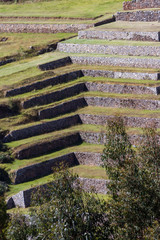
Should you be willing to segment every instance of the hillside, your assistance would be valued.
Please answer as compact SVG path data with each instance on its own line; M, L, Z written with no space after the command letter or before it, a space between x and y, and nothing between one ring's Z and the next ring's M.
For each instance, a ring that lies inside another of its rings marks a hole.
M38 2L18 4L6 4L0 5L1 21L0 30L5 32L0 34L2 55L0 71L0 87L1 91L0 106L1 127L5 133L3 141L10 150L15 159L9 163L1 163L1 167L5 167L13 181L7 194L7 198L11 197L8 203L9 208L16 206L26 207L30 206L30 197L34 187L52 181L52 168L61 163L66 164L79 174L86 189L93 185L100 194L106 194L106 184L107 178L101 165L101 155L105 141L105 128L107 120L117 115L122 116L127 126L127 131L134 146L138 145L142 134L142 127L155 124L159 132L160 126L160 68L160 55L159 30L160 24L156 18L156 10L134 10L122 11L122 1L79 1L73 4L73 0L67 1ZM146 19L146 11L151 11L150 18ZM137 13L139 22L135 22Z

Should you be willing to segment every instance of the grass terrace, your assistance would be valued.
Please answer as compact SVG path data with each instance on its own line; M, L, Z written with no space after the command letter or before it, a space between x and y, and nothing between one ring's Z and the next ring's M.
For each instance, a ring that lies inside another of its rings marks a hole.
M75 174L78 174L80 178L81 177L85 178L102 179L107 179L107 176L104 168L96 166L78 165L80 166L77 166L69 169ZM10 189L8 193L7 191L7 197L11 196L17 193L22 190L24 190L41 185L54 181L54 172L53 174L43 177L42 178L31 181L25 183L14 185L10 185Z
M134 22L134 25L133 22L119 21L103 25L96 27L97 32L98 30L117 31L130 31L147 32L159 32L160 27L160 23L158 22Z
M107 13L110 16L116 12L117 11L122 10L122 4L123 0L115 0L114 2L111 0L81 0L77 1L71 0L64 0L58 1L60 0L53 0L55 1L30 2L26 2L18 4L14 3L10 4L1 4L0 7L0 14L1 16L5 16L34 17L45 17L45 16L49 17L74 18L83 18L87 19L90 18L94 18L98 16L103 15Z
M7 57L5 56L10 56L18 54L23 58L25 51L30 50L30 48L31 46L38 50L39 48L39 50L46 47L47 45L56 43L63 39L66 39L72 37L76 35L75 33L54 33L56 34L50 33L0 33L0 50L1 54L0 58ZM3 41L4 38L8 39L5 41Z

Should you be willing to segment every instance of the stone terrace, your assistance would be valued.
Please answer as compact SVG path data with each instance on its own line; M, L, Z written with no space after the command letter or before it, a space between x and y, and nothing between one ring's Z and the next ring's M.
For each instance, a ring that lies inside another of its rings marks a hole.
M3 140L7 145L11 147L16 158L19 163L18 167L13 163L13 168L11 172L13 184L22 186L22 191L12 196L8 202L8 207L11 208L16 206L27 207L30 205L30 201L31 193L38 188L31 187L33 182L38 179L41 183L45 184L46 179L52 172L52 168L60 163L66 164L70 167L81 166L87 167L87 175L80 178L85 189L88 190L91 185L95 185L97 192L106 194L107 190L106 186L107 180L97 175L95 179L91 178L89 174L93 166L102 171L100 156L106 139L105 134L105 127L107 120L112 118L117 114L121 116L128 127L127 130L132 144L136 145L140 143L142 135L141 127L150 126L154 125L160 129L160 50L159 35L160 23L142 23L143 27L139 23L132 27L131 23L117 22L92 29L79 31L78 38L59 43L57 51L64 56L58 60L49 62L39 66L42 71L46 71L50 69L60 69L61 75L28 84L12 89L8 89L3 93L6 100L10 95L21 102L22 111L37 110L37 121L10 128L10 132L5 136ZM30 188L24 188L23 183L30 183Z

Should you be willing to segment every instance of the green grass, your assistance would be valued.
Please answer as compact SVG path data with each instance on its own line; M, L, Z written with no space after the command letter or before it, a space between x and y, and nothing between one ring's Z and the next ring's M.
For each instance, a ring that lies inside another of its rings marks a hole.
M106 175L106 172L104 168L102 167L95 166L79 165L80 166L76 166L72 168L71 167L71 172L72 170L74 174L75 173L79 175L80 177L87 178L102 179L108 179Z
M37 163L43 162L60 156L70 153L75 152L91 152L102 153L104 146L99 144L100 145L95 144L83 143L77 146L69 147L58 151L43 155L43 156L33 158L28 160L28 159L21 160L15 159L16 160L12 163L3 164L3 166L5 166L8 172L12 172L17 170L20 168L31 165ZM1 163L0 165L1 167Z
M111 40L95 39L85 39L71 38L73 39L69 39L65 41L64 42L64 43L81 44L101 45L105 45L122 46L159 46L160 48L160 43L158 42L153 42L139 41L135 41L119 40L115 40L109 41ZM95 30L96 32L96 27Z
M11 142L6 144L8 146L12 148L15 148L21 146L20 149L23 145L23 147L27 146L31 144L33 144L33 145L39 142L47 141L51 140L68 135L79 131L84 131L93 132L91 131L98 132L102 132L100 131L104 130L104 126L96 125L87 125L83 124L82 126L81 124L65 129L48 133L42 134L43 135L34 136L30 138L20 140Z
M95 166L80 165L69 169L75 174L78 174L79 177L86 178L103 179L107 179L106 173L105 169L101 167ZM7 193L7 197L11 196L23 190L23 191L27 189L48 183L52 181L54 181L54 173L47 176L31 181L28 182L15 185L10 185L10 189Z
M152 59L159 60L160 58L160 56L156 57L157 56L135 56L121 55L117 55L105 54L89 53L69 53L69 56L73 57L71 56L86 57L101 57L108 58L106 57L117 58L122 58L126 59L124 58L139 59Z
M0 90L5 89L14 88L29 83L36 81L31 79L43 73L36 66L30 64L29 63L27 68L27 62L30 63L33 59L37 59L37 64L40 60L39 57L33 57L35 58L27 59L26 64L24 64L24 60L14 63L3 66L0 67ZM146 69L137 68L113 66L100 66L92 65L94 66L88 65L89 66L83 65L79 66L81 65L72 64L67 66L55 69L54 70L55 75L58 75L66 73L71 71L83 69L90 69L103 70L120 71L125 72L123 71L132 72L146 72ZM159 69L149 69L148 67L147 72L150 73L154 73L159 71ZM49 57L51 53L43 56L46 62L48 62L48 57ZM17 65L17 63L21 65L20 69ZM60 56L64 57L64 54L60 55L58 55L60 58ZM53 55L54 57L54 53L52 53ZM36 80L38 80L37 77Z
M4 37L8 38L8 40L4 42L0 42L0 50L1 54L0 58L8 56L13 56L11 55L19 54L22 56L24 55L24 51L29 50L30 50L30 46L38 47L38 49L42 48L48 45L49 44L57 43L58 42L62 39L66 39L70 37L75 36L75 33L55 33L57 34L49 33L0 33L0 39L2 39Z
M48 142L68 135L73 134L77 132L95 132L104 133L105 131L105 126L99 125L84 124L80 124L66 129L64 129L57 131L52 132L43 134L41 135L35 136L28 138L10 142L5 144L9 147L12 148L13 148L17 151L21 151L20 150L30 146L36 146L37 143ZM138 134L142 133L141 129L139 128L129 128L128 126L127 130L128 134L134 134L132 133Z
M64 57L68 55L66 54L60 53L56 53L50 52L52 53L48 53L31 58L22 60L17 62L11 63L0 67L0 77L2 77L16 73L27 70L27 69L32 68L41 64L56 60Z
M160 86L160 81L156 81L156 82L144 80L121 79L117 79L98 77L94 77L96 78L90 77L84 77L73 80L67 83L58 84L54 86L49 86L39 90L33 90L33 91L22 94L17 95L11 98L14 99L25 100L34 97L36 97L51 93L55 91L59 91L65 88L67 88L73 86L77 84L88 82L94 82L104 84L116 84L123 85L138 86L155 87ZM1 101L5 100L2 97Z
M65 17L86 18L93 18L103 14L109 13L114 13L119 10L122 10L122 5L123 1L121 0L81 0L77 1L73 0L53 0L55 1L35 2L37 3L29 2L31 3L18 4L12 3L14 4L4 4L0 5L0 15L3 16L40 16L45 17L43 16L54 17Z
M134 25L133 22L119 21L103 25L96 27L96 30L105 30L122 31L130 31L147 32L159 32L160 23L158 22L134 22Z
M160 110L143 110L139 109L121 108L110 108L104 107L88 106L88 107L80 109L78 112L80 114L84 114L107 115L116 115L132 117L142 117L147 118L145 117L152 118L160 118Z

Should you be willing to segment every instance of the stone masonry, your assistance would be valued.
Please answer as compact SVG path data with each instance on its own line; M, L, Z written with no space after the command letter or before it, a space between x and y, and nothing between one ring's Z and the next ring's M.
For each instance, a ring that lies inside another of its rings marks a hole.
M142 9L145 8L160 8L160 1L158 0L134 0L130 1L125 1L123 4L123 9L126 10Z

